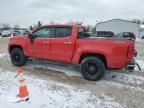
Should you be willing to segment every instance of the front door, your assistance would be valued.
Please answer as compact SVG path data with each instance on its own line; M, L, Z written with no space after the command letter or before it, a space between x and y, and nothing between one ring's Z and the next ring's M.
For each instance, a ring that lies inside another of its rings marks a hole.
M53 38L54 28L46 27L42 27L44 28L41 28L37 30L32 33L33 38L34 38L32 42L31 41L30 39L29 41L29 43L28 47L30 56L41 59L49 59L50 57L50 42L49 40L52 36Z

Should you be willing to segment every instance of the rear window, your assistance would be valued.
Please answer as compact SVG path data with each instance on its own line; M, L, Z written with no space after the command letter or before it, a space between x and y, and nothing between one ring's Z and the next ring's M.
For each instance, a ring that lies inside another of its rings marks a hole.
M55 38L59 38L72 36L71 35L72 28L68 27L57 27L55 30Z

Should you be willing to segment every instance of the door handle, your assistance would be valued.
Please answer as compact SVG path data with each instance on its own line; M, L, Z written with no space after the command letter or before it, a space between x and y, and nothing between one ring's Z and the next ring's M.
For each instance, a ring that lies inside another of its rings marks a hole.
M71 45L73 43L71 42L64 42L65 45Z
M51 42L42 42L45 44L49 44Z

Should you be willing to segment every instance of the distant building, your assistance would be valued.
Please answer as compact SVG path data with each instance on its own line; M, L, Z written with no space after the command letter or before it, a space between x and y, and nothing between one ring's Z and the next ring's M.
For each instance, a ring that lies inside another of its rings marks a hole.
M113 19L108 21L97 23L96 26L96 31L111 31L115 33L116 34L122 32L132 32L137 36L135 37L140 37L140 25L136 23L130 21L119 19Z
M140 25L140 37L144 36L144 25Z

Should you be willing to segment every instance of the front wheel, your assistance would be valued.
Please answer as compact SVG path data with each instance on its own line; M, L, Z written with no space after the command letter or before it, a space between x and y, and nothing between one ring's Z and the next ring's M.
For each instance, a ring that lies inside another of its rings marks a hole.
M26 61L27 61L27 57L24 55L23 51L19 48L15 48L11 50L10 55L11 60L13 64L17 66L21 66L25 65Z
M89 57L85 58L83 61L82 59L81 66L81 72L84 78L91 81L98 81L99 80L104 76L105 72L105 66L103 62L98 58L94 57Z

